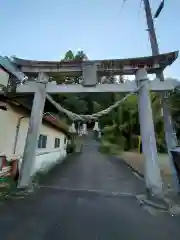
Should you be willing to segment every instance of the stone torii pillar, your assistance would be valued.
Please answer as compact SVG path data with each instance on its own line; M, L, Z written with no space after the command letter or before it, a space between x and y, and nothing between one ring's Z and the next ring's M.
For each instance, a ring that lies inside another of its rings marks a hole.
M36 91L34 95L33 106L32 105L31 116L29 122L29 124L27 136L25 144L22 163L20 172L20 176L18 184L18 188L23 189L23 188L27 188L31 183L32 171L34 165L34 161L36 156L37 143L39 136L40 127L42 120L44 107L46 96L46 84L48 81L48 77L42 73L39 73L38 78L36 85Z
M151 102L149 94L149 81L146 70L145 69L141 69L137 71L136 75L136 79L138 87L140 86L139 93L139 97L138 101L139 107L139 113L140 129L142 141L142 148L145 160L144 166L145 168L145 179L146 187L148 191L151 195L158 196L163 196L162 182L159 165L158 164L158 159L156 142L154 128L153 117L152 113Z

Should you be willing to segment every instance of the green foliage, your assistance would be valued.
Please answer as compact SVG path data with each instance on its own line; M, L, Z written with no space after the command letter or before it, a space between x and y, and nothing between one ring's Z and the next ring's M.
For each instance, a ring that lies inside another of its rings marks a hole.
M100 118L100 126L102 130L102 139L101 146L103 150L109 152L111 148L115 150L118 146L118 149L127 150L134 149L138 147L138 135L140 135L139 117L138 110L138 101L136 95L132 95L115 109L107 115ZM55 100L59 102L62 106L69 110L79 114L91 114L105 109L117 101L123 98L125 95L118 93L82 93L78 94L60 94L55 96ZM152 106L153 112L156 135L157 145L159 152L165 152L165 146L163 121L161 111L161 104L160 102L161 98L159 93L151 93ZM176 129L178 137L180 137L180 119L179 115L180 111L179 109L180 103L180 91L177 91L170 95L170 103L172 111L173 118L176 123ZM70 49L65 55L64 60L70 61L77 60L86 60L87 58L86 54L82 50L75 53ZM60 84L64 83L69 84L73 84L80 83L82 79L78 77L54 76L54 79ZM104 82L109 83L115 82L117 80L115 77L111 77L104 80ZM124 82L123 76L120 76L120 82Z
M74 60L74 55L72 51L70 49L68 52L67 51L63 60Z
M99 149L100 151L101 152L107 154L119 155L119 154L121 151L120 147L118 146L120 145L109 143L111 142L106 141L102 141Z
M172 115L174 122L175 129L177 134L178 139L180 139L180 90L177 90L172 93L171 94L170 96L170 100L169 104L171 108Z

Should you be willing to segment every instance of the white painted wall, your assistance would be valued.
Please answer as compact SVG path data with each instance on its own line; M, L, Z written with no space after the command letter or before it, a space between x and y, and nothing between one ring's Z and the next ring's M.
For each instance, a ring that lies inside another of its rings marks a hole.
M66 154L66 143L64 143L64 139L66 138L65 134L50 126L43 123L40 128L40 134L47 135L47 143L46 148L41 149L37 149L35 164L32 171L34 173L38 171L43 171L48 169L56 163L61 161L65 158ZM0 109L0 152L4 152L8 155L13 154L14 145L17 125L19 118L24 116L22 112L17 111L12 107L8 104L7 106L8 110L6 111ZM27 133L29 121L29 116L21 120L18 137L16 150L16 154L20 155L22 156L24 149ZM56 137L60 139L60 148L54 148L54 142Z

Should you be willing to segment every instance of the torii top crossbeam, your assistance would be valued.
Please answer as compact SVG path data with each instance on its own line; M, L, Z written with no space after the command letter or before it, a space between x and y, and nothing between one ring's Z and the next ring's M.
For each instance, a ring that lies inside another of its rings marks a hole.
M101 60L87 61L81 61L77 60L73 61L43 61L29 60L14 58L14 62L20 70L26 74L30 74L42 72L49 74L47 75L55 74L59 74L67 76L78 76L82 75L83 65L95 65L97 69L97 74L100 76L104 76L112 74L113 75L134 75L139 68L145 68L149 74L158 72L164 70L165 67L172 64L176 60L178 56L178 51L173 51L175 52L171 52L154 56L142 57L138 58L118 59Z

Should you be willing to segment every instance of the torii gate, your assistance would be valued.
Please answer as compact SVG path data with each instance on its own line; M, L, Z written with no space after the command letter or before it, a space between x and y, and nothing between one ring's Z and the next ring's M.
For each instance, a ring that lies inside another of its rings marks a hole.
M39 135L39 130L42 119L44 105L46 97L46 93L53 94L65 92L67 93L84 92L132 92L137 91L139 95L138 103L139 107L140 130L141 132L143 153L145 157L145 179L146 187L151 194L156 195L162 195L162 180L160 175L160 171L157 160L157 151L152 112L151 103L149 95L149 91L154 91L158 92L167 91L171 91L178 85L177 81L168 80L161 83L158 78L152 81L148 81L148 74L159 73L163 71L165 67L172 64L178 58L178 52L171 52L169 53L153 56L138 58L111 60L79 61L62 61L58 62L40 61L24 60L15 58L13 67L17 70L10 71L8 68L8 64L4 64L3 68L17 78L18 71L38 80L34 81L29 81L22 85L17 83L16 90L16 94L27 94L34 93L34 98L28 132L24 152L19 184L19 188L27 188L31 181L31 171L35 157L37 140ZM73 84L67 85L63 84L59 85L49 81L48 75L52 75L58 74L68 76L82 76L83 80L83 84ZM129 81L119 84L99 84L100 77L105 76L111 75L136 75L136 81ZM11 91L12 80L10 83L10 87L8 91Z

